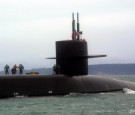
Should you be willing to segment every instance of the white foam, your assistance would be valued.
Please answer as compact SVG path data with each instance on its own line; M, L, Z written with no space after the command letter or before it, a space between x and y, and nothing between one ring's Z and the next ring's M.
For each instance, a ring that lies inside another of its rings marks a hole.
M123 92L127 94L135 94L135 91L127 88L123 88Z

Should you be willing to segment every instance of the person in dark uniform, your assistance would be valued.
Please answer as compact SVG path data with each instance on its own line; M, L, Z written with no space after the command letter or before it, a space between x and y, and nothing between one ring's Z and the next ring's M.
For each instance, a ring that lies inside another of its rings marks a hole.
M53 74L60 74L60 66L55 64L53 67Z
M19 64L19 74L23 74L24 66L21 64Z
M56 74L56 63L53 67L53 74Z
M18 68L16 64L15 64L11 70L12 74L16 74L17 70L17 68Z
M9 70L10 68L6 63L6 66L4 68L5 74L8 75L9 74Z

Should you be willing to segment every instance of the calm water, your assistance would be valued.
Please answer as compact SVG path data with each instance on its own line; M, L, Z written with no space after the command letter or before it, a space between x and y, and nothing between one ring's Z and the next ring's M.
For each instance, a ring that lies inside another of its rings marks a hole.
M58 96L38 97L30 97L32 98L26 97L18 97L5 99L1 99L0 102L0 115L135 115L135 94L109 93L103 93L99 94L73 94L62 96ZM135 81L135 76L114 76L112 77L116 77L119 79L123 79L133 81Z

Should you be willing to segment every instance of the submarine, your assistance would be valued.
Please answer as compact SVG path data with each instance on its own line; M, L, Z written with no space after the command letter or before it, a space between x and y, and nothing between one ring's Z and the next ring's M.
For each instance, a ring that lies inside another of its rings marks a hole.
M59 67L58 71L54 74L50 75L31 74L19 75L1 75L0 78L0 98L5 98L17 96L49 96L62 95L66 95L72 93L92 93L113 92L123 92L123 89L130 89L135 91L135 83L130 81L118 80L113 78L100 76L88 75L88 58L106 57L106 55L88 55L87 42L88 41L84 40L80 37L82 33L80 30L79 19L79 15L77 12L77 30L75 30L75 25L74 12L72 15L72 40L68 40L56 41L56 57L51 57L46 59L56 59L56 67L60 66Z

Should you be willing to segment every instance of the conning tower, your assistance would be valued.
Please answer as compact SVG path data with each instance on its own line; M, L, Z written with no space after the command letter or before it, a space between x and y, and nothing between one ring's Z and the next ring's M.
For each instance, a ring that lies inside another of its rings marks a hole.
M75 27L76 23L75 25L74 13L72 13L72 40L58 41L56 41L56 65L59 66L60 66L60 72L65 75L71 76L86 75L88 74L88 58L103 57L107 56L105 55L95 55L89 56L88 53L87 46L87 42L84 40L80 39L80 35L82 34L82 31L80 31L79 19L79 15L77 12L77 30L76 32Z
M68 41L57 41L56 44L56 65L59 65L60 66L60 70L62 74L69 75L69 76L80 75L87 75L88 73L88 65L87 52L88 54L87 49L87 42L83 41L75 40L72 40Z
M56 65L60 67L60 73L65 75L69 77L74 76L84 75L88 75L88 58L104 57L107 55L88 55L87 42L86 40L80 38L82 31L80 31L79 16L78 12L77 15L77 30L76 32L75 27L76 23L75 25L74 13L72 13L72 40L70 40L56 41L56 58L47 58L50 59L56 59Z

